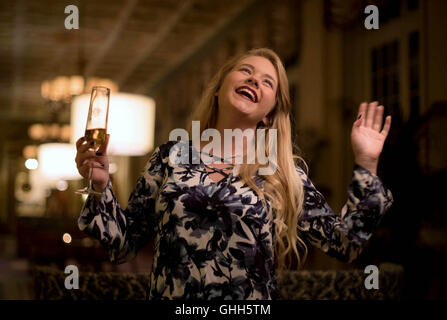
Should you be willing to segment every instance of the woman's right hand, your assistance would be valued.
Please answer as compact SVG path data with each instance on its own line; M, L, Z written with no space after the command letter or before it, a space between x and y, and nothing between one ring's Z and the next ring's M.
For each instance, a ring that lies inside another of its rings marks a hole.
M92 166L92 176L91 176L93 187L96 191L102 192L105 188L109 179L109 163L108 158L106 154L110 136L111 135L107 134L106 141L96 152L89 150L90 147L85 139L85 137L81 137L76 143L77 152L75 160L77 167L78 171L80 175L87 179L89 178L89 171Z

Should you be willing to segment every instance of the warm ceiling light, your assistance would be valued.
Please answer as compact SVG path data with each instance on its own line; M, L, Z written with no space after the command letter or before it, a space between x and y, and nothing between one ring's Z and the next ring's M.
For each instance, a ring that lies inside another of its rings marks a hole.
M66 143L47 143L39 146L38 151L38 158L41 175L48 180L73 180L82 178L78 172L75 161L76 151L76 146Z
M60 135L60 128L58 124L54 123L54 124L48 126L48 132L51 139L58 139Z
M39 141L47 140L47 139L55 141L69 141L71 132L70 125L60 125L56 123L51 124L35 124L31 125L28 129L28 134L31 139Z
M26 159L33 158L37 158L37 146L31 145L27 145L29 146L25 146L22 153L24 158Z
M87 81L84 91L84 93L91 93L93 87L96 86L102 86L106 87L110 89L111 94L114 94L118 92L118 86L116 83L109 79L104 78L92 77L93 78L88 78Z
M110 88L112 92L118 92L118 85L110 79L94 77L90 78L85 82L83 77L79 75L72 76L59 76L52 80L44 81L41 85L41 96L47 100L56 102L59 101L70 102L72 97L85 93L89 93L92 87L102 85Z
M39 124L34 124L29 127L28 132L29 136L34 140L43 140L46 135L46 131L43 125Z
M154 139L155 115L155 103L153 99L145 96L125 93L116 93L110 95L110 100L108 126L107 131L110 135L110 139L108 149L108 153L112 155L124 155L133 156L144 155L153 149ZM84 136L88 110L90 99L90 93L85 95L77 96L73 101L71 109L71 127L72 129L71 142L75 143L80 137Z
M70 79L70 91L72 94L73 95L78 95L83 93L84 87L84 78L81 76L71 76Z
M62 141L69 141L70 139L71 130L70 125L64 125L60 130L60 137Z

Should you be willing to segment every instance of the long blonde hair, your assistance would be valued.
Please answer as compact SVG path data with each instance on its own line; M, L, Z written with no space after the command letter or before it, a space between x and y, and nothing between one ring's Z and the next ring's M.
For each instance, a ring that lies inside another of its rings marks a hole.
M269 153L268 146L269 129L277 129L277 168L275 173L271 175L264 175L264 191L252 180L261 164L250 164L245 163L240 166L239 173L241 180L254 190L266 208L265 198L270 200L274 225L275 254L279 271L285 269L293 261L293 257L297 258L298 266L302 266L307 254L307 246L298 234L298 220L301 213L304 199L303 185L295 166L295 161L299 160L303 163L307 170L307 166L303 158L293 153L293 148L299 148L292 144L290 114L291 108L288 79L283 64L275 52L267 48L257 48L229 59L220 69L212 79L206 88L196 109L192 115L189 124L189 131L191 135L191 120L200 120L201 130L216 127L218 112L218 104L216 94L220 88L225 77L242 59L252 56L259 56L268 59L275 67L278 77L278 85L276 95L276 104L267 117L268 123L257 126L266 129L266 152ZM303 250L303 259L301 259L297 247L299 243ZM286 259L289 263L286 267Z

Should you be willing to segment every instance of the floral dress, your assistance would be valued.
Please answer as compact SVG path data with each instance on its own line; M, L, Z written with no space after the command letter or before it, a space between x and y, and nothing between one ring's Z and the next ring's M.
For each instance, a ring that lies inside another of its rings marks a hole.
M237 164L231 173L208 168L204 153L190 141L184 142L170 141L157 147L148 161L131 195L126 209L121 208L114 195L110 181L96 206L92 195L88 197L79 217L78 225L81 230L99 240L108 252L111 262L121 263L132 259L140 249L154 239L154 255L148 290L148 299L280 299L274 265L274 231L270 206L264 207L254 191L237 176ZM358 256L364 243L370 238L384 214L393 202L392 194L382 183L378 177L355 163L351 184L348 189L348 199L339 215L334 212L301 168L295 167L302 180L305 194L302 214L298 223L303 230L300 236L329 255L350 263ZM217 183L208 176L217 170L226 176ZM185 153L173 151L170 158L170 150L181 150L186 147L189 161L179 162ZM254 181L261 188L264 180L257 174Z

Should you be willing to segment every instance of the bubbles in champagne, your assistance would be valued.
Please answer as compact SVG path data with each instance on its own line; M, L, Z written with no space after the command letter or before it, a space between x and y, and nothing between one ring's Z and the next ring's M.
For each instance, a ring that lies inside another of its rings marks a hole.
M85 135L85 137L91 149L97 150L100 146L104 144L106 139L106 129L102 128L100 129L90 129L86 130Z

